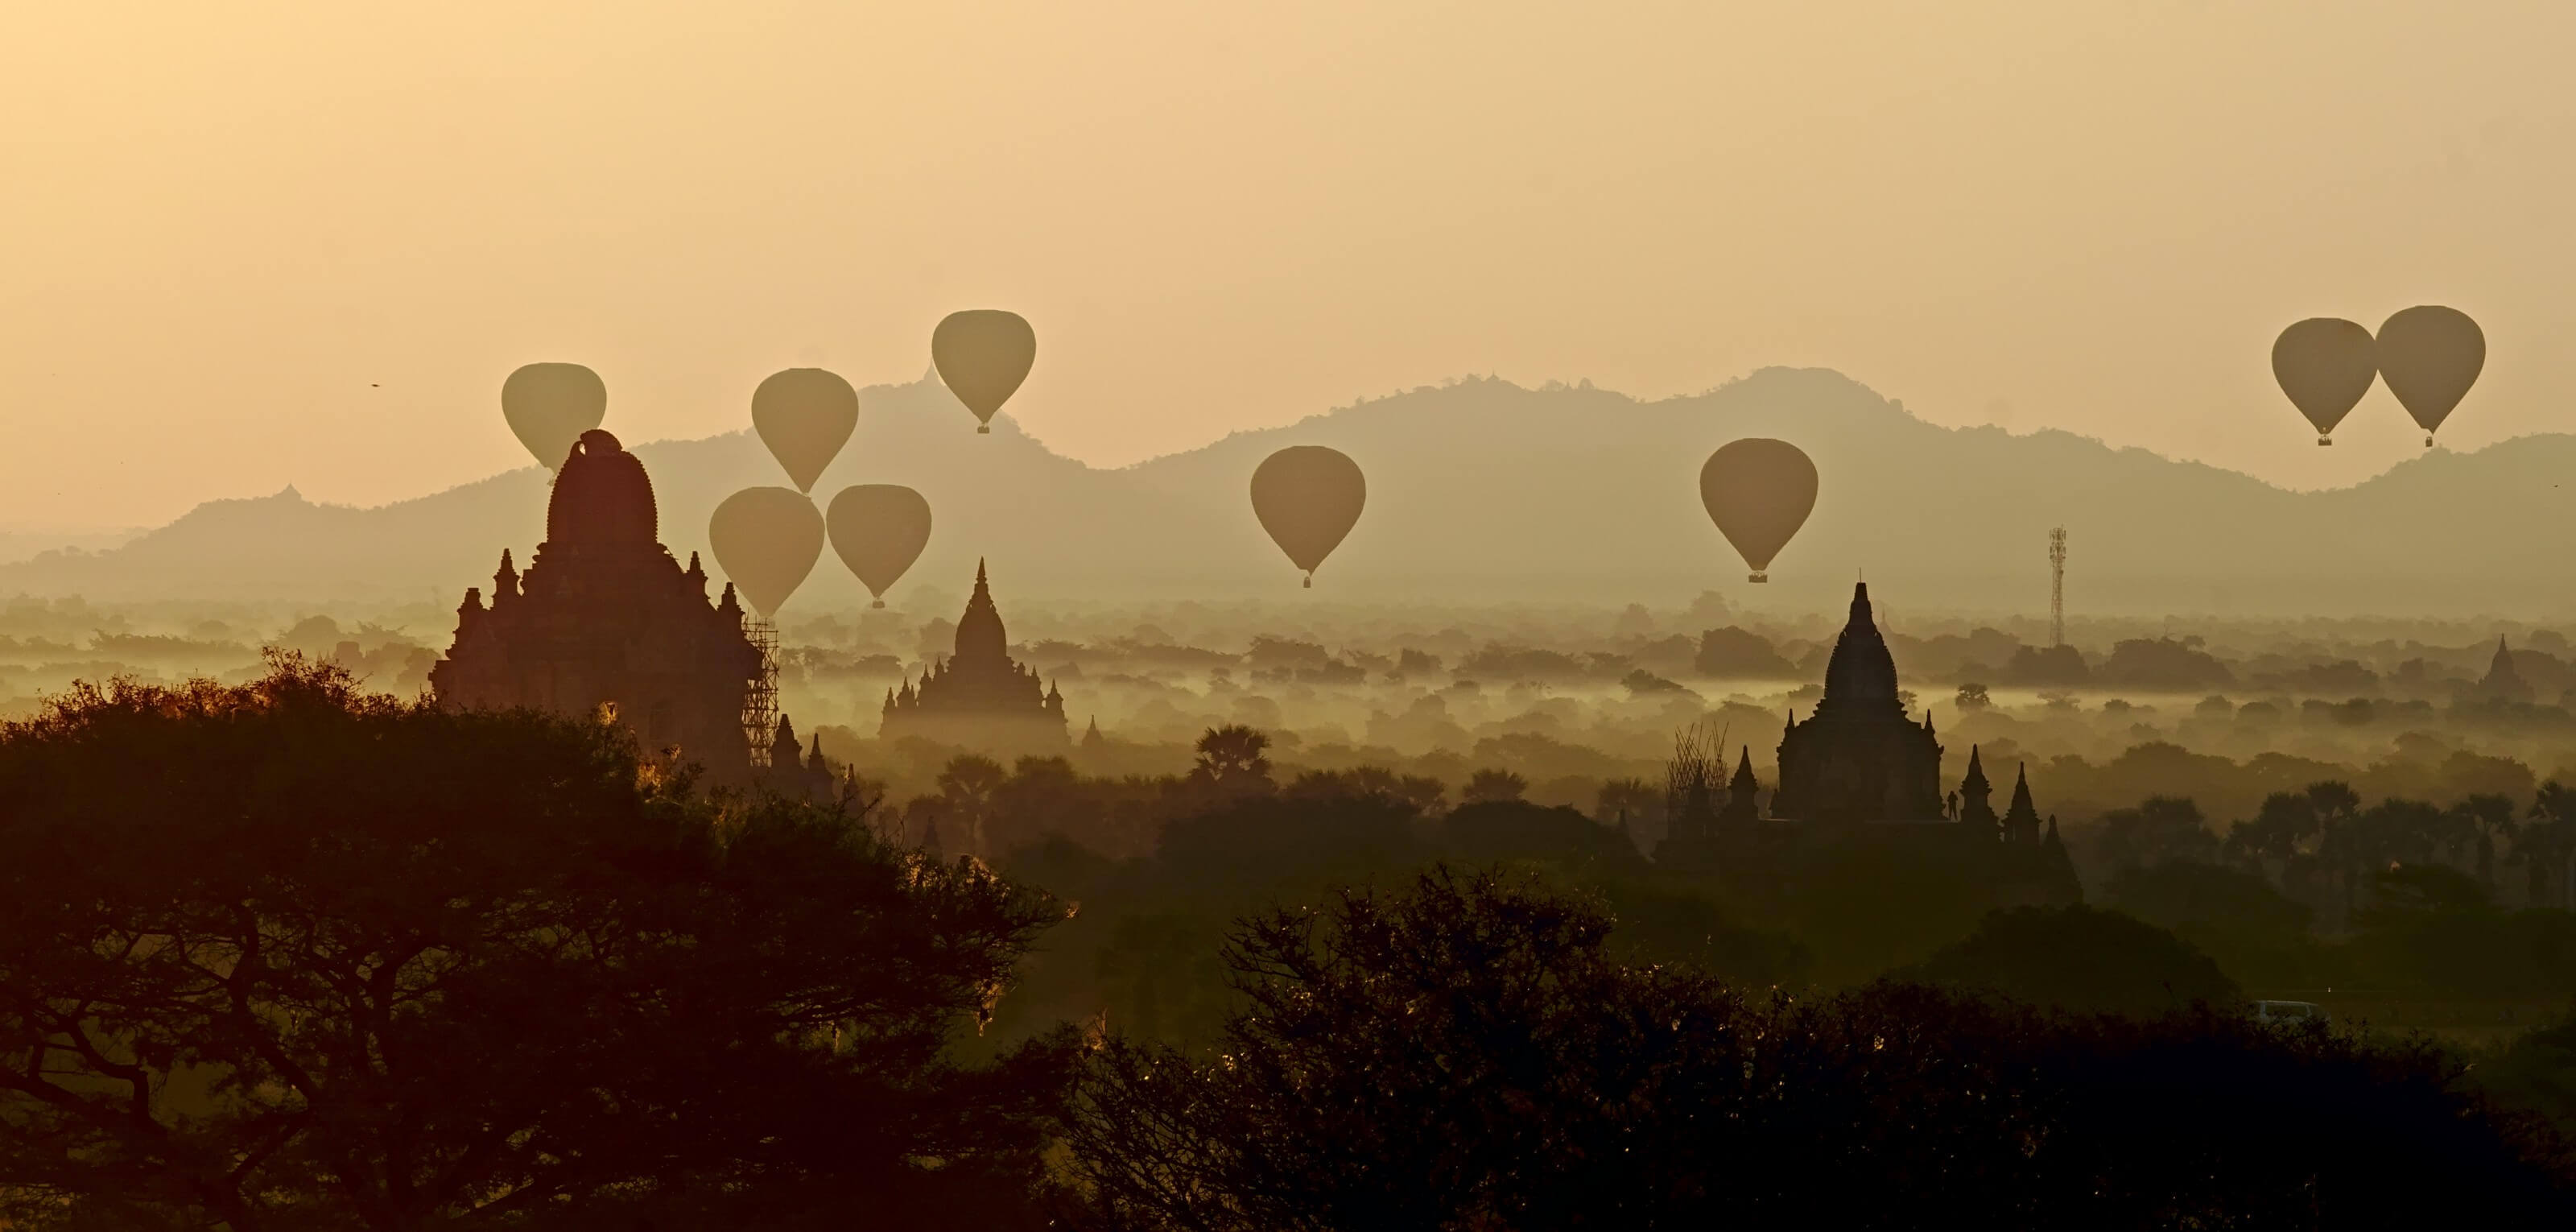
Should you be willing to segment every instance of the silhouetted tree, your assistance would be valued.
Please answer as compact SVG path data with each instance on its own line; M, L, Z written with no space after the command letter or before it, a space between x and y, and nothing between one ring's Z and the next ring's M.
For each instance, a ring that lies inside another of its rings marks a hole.
M2176 859L2213 862L2219 854L2219 837L2207 828L2198 805L2188 798L2158 796L2148 798L2135 808L2111 810L2102 815L2099 848L2103 862L2114 871L2146 867Z
M981 755L965 754L951 759L935 779L939 794L943 838L957 846L953 849L982 856L997 854L990 849L987 832L997 793L1009 775L997 761Z
M2511 842L2518 830L2515 804L2509 797L2490 793L2470 795L2453 806L2453 812L2473 835L2476 873L2481 883L2492 889L2495 885L2495 868L2499 838Z
M2270 1029L2224 1012L2142 1019L2061 1017L1917 986L1883 985L1819 1001L1742 998L1684 967L1629 967L1609 957L1610 920L1599 908L1518 882L1438 871L1393 894L1347 892L1320 910L1281 909L1244 923L1225 952L1242 1007L1203 1056L1111 1039L1094 1054L1074 1131L1073 1160L1104 1226L1209 1230L1395 1228L2339 1227L2546 1223L2569 1214L2562 1150L2459 1089L2457 1068L2429 1049ZM2245 1109L2301 1109L2296 1133Z
M1474 771L1461 791L1461 802L1468 804L1520 801L1525 795L1528 785L1527 779L1511 770L1488 768Z
M1363 766L1344 771L1312 771L1301 773L1283 793L1294 799L1317 800L1369 797L1396 802L1418 815L1433 815L1442 809L1447 788L1438 779L1423 775L1400 775L1383 767Z
M1207 729L1195 744L1196 762L1191 774L1192 780L1210 788L1224 797L1272 790L1271 764L1265 755L1270 737L1255 729L1235 724Z
M2026 1003L2083 1012L2152 1015L2185 1010L2197 1004L2232 1010L2242 992L2209 957L2170 932L2122 913L2075 905L2059 908L2026 907L1990 913L1972 934L1901 973L1899 978L1994 992Z
M977 1070L942 1059L953 1036L985 1015L1031 940L1062 910L969 865L945 865L885 846L858 819L796 801L711 802L637 756L618 728L527 713L458 713L357 693L343 670L283 660L253 685L79 688L33 719L0 726L0 1092L0 1194L102 1227L418 1229L461 1221L686 1211L671 1227L790 1227L792 1196L862 1192L884 1217L914 1227L1026 1203L1071 1046L1054 1039Z
M2512 860L2526 869L2528 904L2539 907L2563 907L2571 905L2567 896L2569 864L2576 856L2576 791L2551 780L2540 787L2528 821L2522 826L2514 842Z

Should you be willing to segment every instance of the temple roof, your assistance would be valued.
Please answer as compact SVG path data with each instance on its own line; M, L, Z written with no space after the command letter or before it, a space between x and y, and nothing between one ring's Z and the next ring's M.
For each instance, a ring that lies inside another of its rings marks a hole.
M658 520L652 484L639 460L625 451L613 434L595 429L582 433L555 479L547 515L547 539L550 544L589 546L637 546L658 544Z
M1856 584L1846 627L1838 637L1827 668L1824 693L1816 709L1817 718L1832 715L1875 717L1881 713L1901 718L1904 712L1898 697L1897 678L1892 656L1875 624L1865 582Z
M2027 822L2035 826L2039 820L2027 782L2026 763L2017 774L2016 786L2004 819L2008 822Z
M955 638L955 656L958 663L1003 663L1008 659L1006 634L989 590L984 562L979 559L978 572L971 597L957 627Z

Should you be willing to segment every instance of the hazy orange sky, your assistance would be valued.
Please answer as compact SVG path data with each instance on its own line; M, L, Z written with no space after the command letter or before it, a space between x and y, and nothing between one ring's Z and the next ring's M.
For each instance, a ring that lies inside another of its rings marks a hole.
M203 499L298 488L315 499L381 504L527 462L497 411L501 378L532 359L587 362L610 387L609 427L633 441L741 428L756 382L782 366L825 365L862 385L918 377L938 317L958 307L1011 307L1036 325L1038 366L1008 411L1058 451L1121 464L1458 374L1591 381L1650 398L1696 391L1772 363L1837 367L1939 423L2066 428L2307 486L2353 482L2421 449L2383 387L2322 451L2270 382L2270 339L2302 315L2380 319L2418 301L2460 306L2487 327L2488 373L2443 433L2461 448L2563 426L2576 295L2568 233L2576 103L2564 83L2576 22L2567 3L1426 3L744 4L142 5L26 2L0 10L0 399L12 437L0 524L154 524Z

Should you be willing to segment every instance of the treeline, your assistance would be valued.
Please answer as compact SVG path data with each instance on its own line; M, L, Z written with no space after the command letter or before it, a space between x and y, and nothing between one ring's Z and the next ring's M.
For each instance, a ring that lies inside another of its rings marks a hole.
M2398 796L2370 802L2343 781L2327 780L2268 796L2253 816L2218 829L2190 798L2160 796L2106 814L2088 840L2095 865L2108 869L2102 899L2186 936L2245 981L2290 988L2360 987L2462 998L2558 1001L2576 996L2576 914L2567 910L2576 869L2576 793L2554 781L2539 785L2525 801L2501 794L2473 794L2446 807Z
M2576 1211L2576 1161L2545 1120L2492 1105L2438 1049L2250 1022L2214 963L2158 928L2089 908L1988 914L1894 982L1811 996L1727 964L1791 961L1712 940L1768 937L1657 875L1624 837L1573 811L1490 797L1428 812L1396 776L1276 781L1244 735L1211 741L1196 772L1152 791L1172 810L1147 854L1112 859L1049 829L998 862L922 851L856 798L819 802L703 791L685 767L640 756L615 727L525 714L454 713L358 692L345 670L287 660L252 684L85 688L0 731L0 1212L12 1229L817 1229L830 1227L1183 1229L1750 1226L2321 1226L2560 1222ZM1107 1010L1037 1014L1076 929L1128 937L1090 950L1089 975L1145 990ZM1216 919L1213 936L1166 944L1156 930L1186 918Z

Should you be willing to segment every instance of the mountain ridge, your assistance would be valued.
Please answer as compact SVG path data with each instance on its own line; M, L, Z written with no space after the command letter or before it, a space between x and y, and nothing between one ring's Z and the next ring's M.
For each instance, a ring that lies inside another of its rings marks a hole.
M2465 454L2435 449L2349 487L2295 492L2248 474L2063 431L1935 426L1831 369L1765 368L1702 393L1647 401L1584 385L1526 388L1486 377L1406 390L1112 469L1057 455L1004 415L985 437L935 381L868 388L858 433L813 489L818 503L852 482L909 483L933 506L933 544L899 589L959 590L976 557L989 557L1004 594L1055 600L1493 601L1668 602L1716 588L1743 602L1835 606L1860 568L1900 591L1909 610L2044 611L2046 529L2070 527L2069 605L2102 612L2462 614L2576 606L2576 586L2532 565L2576 548L2570 492L2549 479L2576 467L2576 435L2526 435ZM547 474L532 466L379 506L313 504L295 493L214 500L106 552L54 552L0 567L0 590L93 598L455 599L488 576L505 546L524 560L542 533ZM1697 506L1696 469L1715 445L1747 434L1789 438L1815 456L1825 481L1814 516L1773 567L1774 585L1757 589ZM1252 519L1242 488L1258 459L1280 446L1329 443L1358 459L1371 481L1368 512L1307 593ZM705 516L730 491L787 480L748 431L633 445L655 480L664 540L680 558L704 547ZM788 615L864 601L827 549Z

